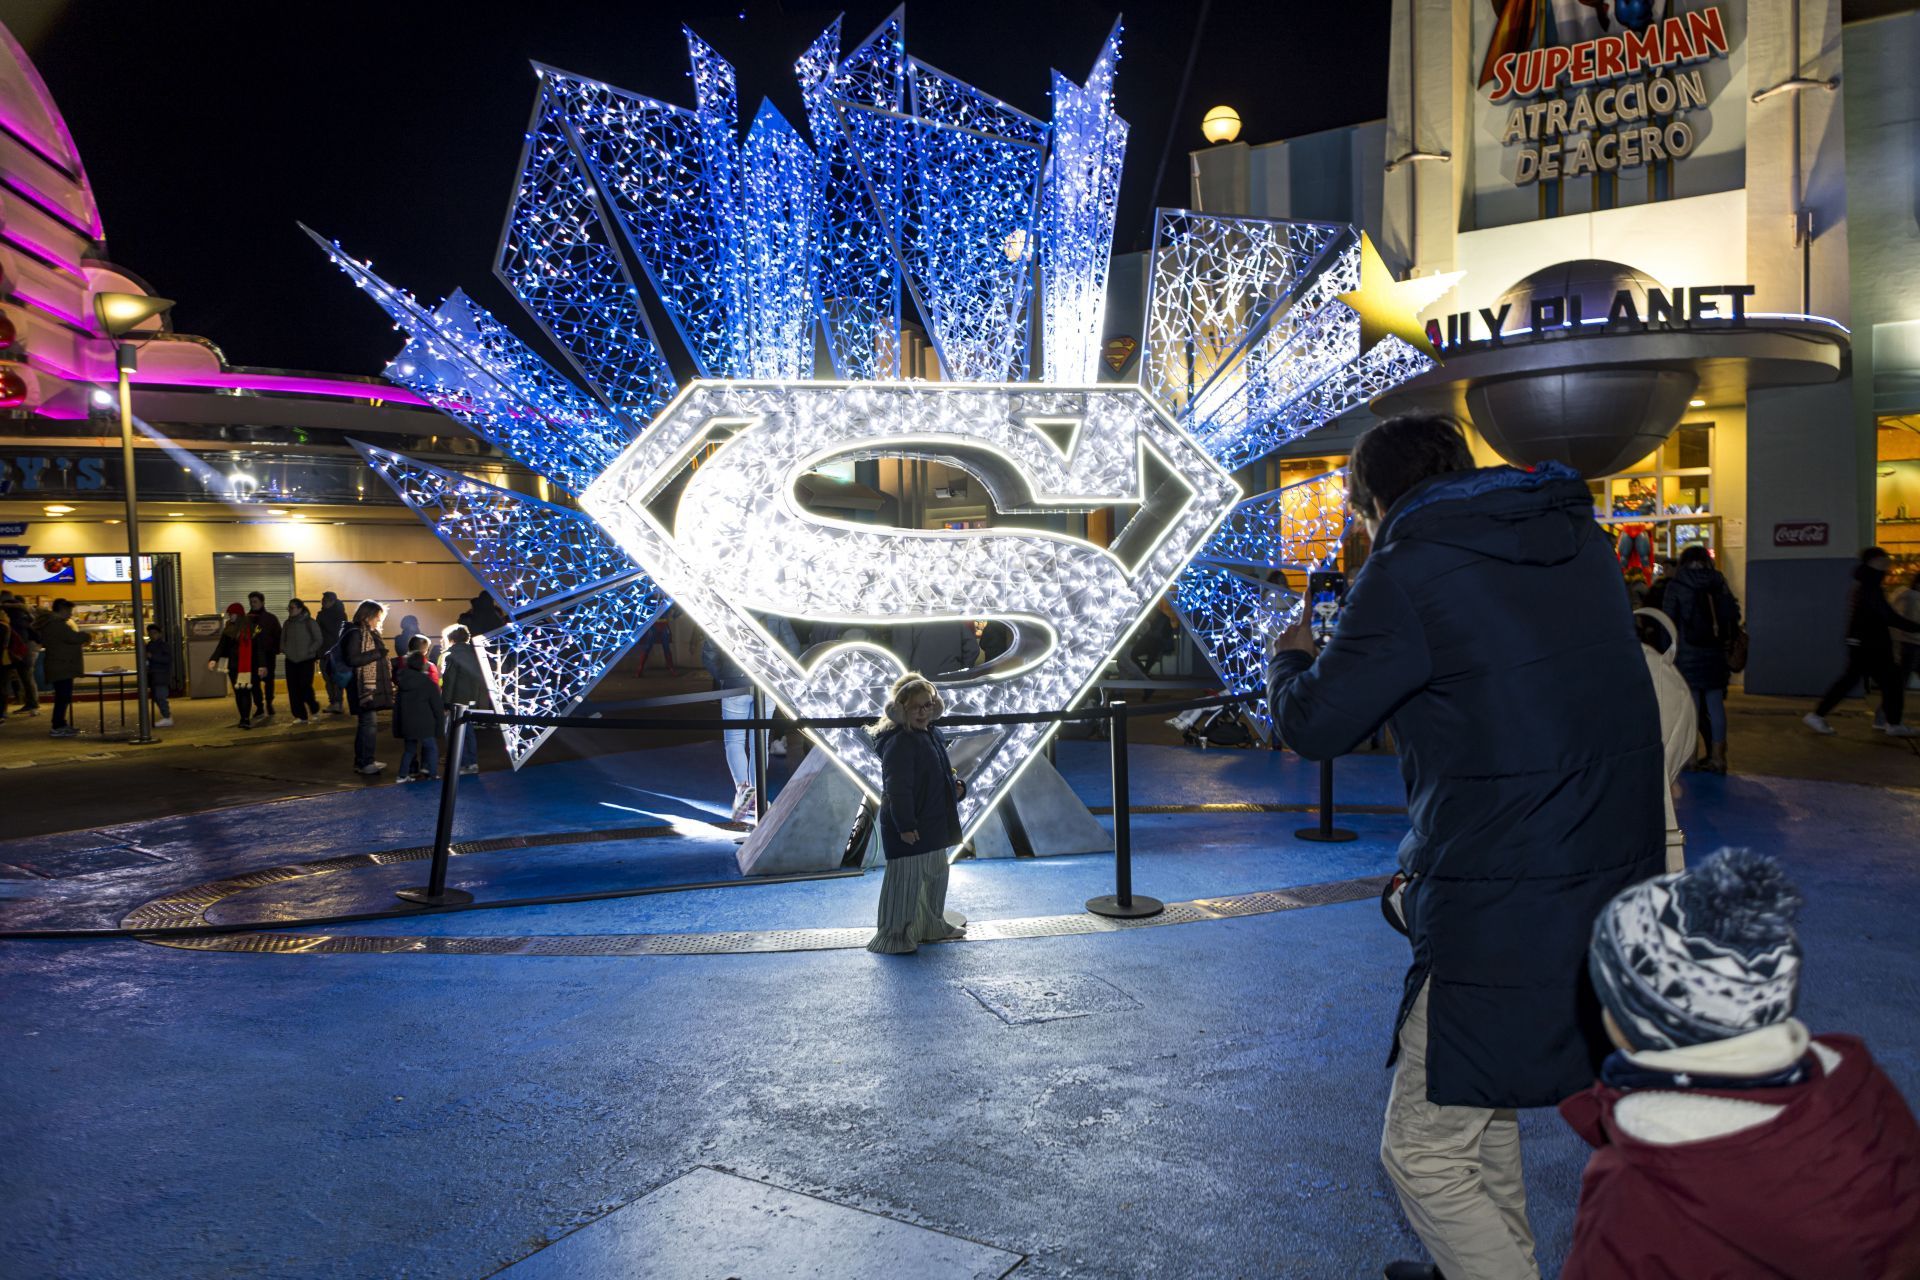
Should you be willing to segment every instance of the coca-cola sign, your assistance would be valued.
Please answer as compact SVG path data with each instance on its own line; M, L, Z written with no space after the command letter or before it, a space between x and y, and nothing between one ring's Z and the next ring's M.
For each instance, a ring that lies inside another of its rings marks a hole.
M1774 524L1773 540L1774 546L1826 546L1829 541L1829 526L1827 522L1791 522Z

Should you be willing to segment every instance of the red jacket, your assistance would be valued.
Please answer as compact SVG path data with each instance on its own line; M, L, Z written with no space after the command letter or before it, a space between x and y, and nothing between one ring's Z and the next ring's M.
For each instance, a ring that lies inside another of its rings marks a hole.
M1561 1114L1596 1149L1585 1170L1571 1250L1561 1280L1912 1280L1920 1275L1920 1128L1898 1091L1855 1036L1816 1037L1841 1056L1833 1072L1799 1085L1747 1091L1693 1091L1786 1107L1768 1122L1722 1137L1671 1145L1644 1143L1619 1129L1613 1110L1625 1092L1599 1083L1561 1103Z

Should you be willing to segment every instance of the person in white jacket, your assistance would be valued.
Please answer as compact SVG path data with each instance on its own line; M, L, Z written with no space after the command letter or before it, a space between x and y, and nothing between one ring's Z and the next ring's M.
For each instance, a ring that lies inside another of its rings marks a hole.
M1667 777L1664 802L1667 830L1666 870L1669 875L1684 870L1684 836L1678 825L1674 804L1679 777L1694 757L1696 729L1694 699L1690 688L1676 666L1677 633L1672 622L1662 610L1648 607L1635 610L1636 624L1657 697Z

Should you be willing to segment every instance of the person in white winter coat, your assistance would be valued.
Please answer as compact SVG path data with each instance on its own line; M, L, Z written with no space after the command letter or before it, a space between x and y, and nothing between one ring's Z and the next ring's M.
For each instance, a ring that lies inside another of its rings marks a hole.
M1673 623L1662 610L1649 607L1635 610L1636 624L1658 701L1667 780L1664 798L1667 834L1666 870L1669 875L1684 870L1684 836L1679 828L1674 804L1680 775L1694 757L1696 728L1693 692L1676 666L1678 636Z

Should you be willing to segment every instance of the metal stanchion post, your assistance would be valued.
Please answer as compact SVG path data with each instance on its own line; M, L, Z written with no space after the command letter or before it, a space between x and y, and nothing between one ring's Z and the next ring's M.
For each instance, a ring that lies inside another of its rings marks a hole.
M1131 874L1130 797L1128 774L1128 731L1125 701L1110 703L1110 742L1115 842L1116 894L1089 899L1085 907L1090 913L1113 918L1141 918L1161 913L1166 907L1159 899L1133 895Z
M442 787L428 884L424 888L399 889L395 895L405 901L428 906L462 905L473 902L473 896L465 891L446 888L447 863L450 856L455 817L460 755L466 734L471 732L464 706L456 706L452 713L446 754L443 763Z
M1357 839L1357 834L1351 830L1338 829L1333 826L1333 762L1330 757L1320 763L1319 823L1316 827L1296 830L1295 836L1304 840L1329 843L1348 842Z
M765 729L754 729L749 736L749 741L753 748L754 796L754 808L750 817L754 823L768 810L767 781L768 752L770 731ZM753 693L752 712L755 721L766 718L764 693L756 686Z

